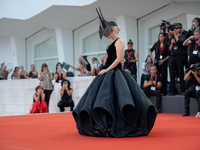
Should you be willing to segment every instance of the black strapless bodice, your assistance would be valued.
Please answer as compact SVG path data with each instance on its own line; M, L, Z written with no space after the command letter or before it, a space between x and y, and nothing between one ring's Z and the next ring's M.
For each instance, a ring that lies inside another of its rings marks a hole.
M117 38L107 49L107 54L108 58L107 56L107 61L105 65L105 68L108 68L115 60L117 58L116 51L115 42L120 38ZM112 69L116 70L117 69L121 69L122 67L121 63L120 63L114 68Z

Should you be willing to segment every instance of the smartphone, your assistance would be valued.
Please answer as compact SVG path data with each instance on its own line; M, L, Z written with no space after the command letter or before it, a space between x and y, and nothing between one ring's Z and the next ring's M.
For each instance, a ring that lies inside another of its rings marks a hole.
M64 81L65 86L67 83L67 81Z
M153 78L150 78L150 81L153 82Z

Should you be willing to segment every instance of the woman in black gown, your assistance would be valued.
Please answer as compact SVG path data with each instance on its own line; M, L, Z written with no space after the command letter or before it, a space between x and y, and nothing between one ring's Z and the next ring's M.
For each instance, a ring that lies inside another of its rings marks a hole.
M104 19L100 10L100 14L98 13L101 23L99 31L100 37L105 36L109 39L113 39L113 42L108 46L107 51L108 56L106 64L106 69L103 69L90 85L84 94L81 99L72 113L77 125L78 132L82 135L94 136L101 137L110 137L139 136L146 135L150 132L154 124L156 117L156 113L155 108L137 84L134 79L130 74L126 72L121 70L121 63L119 63L123 60L124 52L124 45L123 41L119 38L118 33L119 29L116 23L112 21L108 22Z

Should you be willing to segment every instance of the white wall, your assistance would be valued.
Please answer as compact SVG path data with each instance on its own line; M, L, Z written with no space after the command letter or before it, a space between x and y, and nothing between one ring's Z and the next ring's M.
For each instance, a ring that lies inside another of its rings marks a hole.
M10 68L14 69L15 66L13 64L13 53L11 48L10 39L7 37L0 37L0 64L4 62L5 62L5 64L7 67L7 69L12 69ZM8 75L8 79L12 78L11 77L12 72Z
M5 80L1 80L0 89L0 116L21 115L29 114L31 105L33 104L33 95L35 92L35 87L39 85L39 80L37 79L20 79L18 80L11 80L9 81ZM92 81L93 81L94 77L68 77L70 78L66 78L71 82L71 87L73 90L72 98L76 106L82 96ZM57 101L56 103L55 96L55 91L53 91L50 98L49 108L49 112L52 113L56 113ZM68 111L70 110L69 107L66 107L65 110ZM53 82L54 84L54 79Z
M24 19L28 19L33 16L38 14L39 13L52 6L52 5L56 5L73 6L81 6L88 5L96 1L97 0L83 0L85 1L79 0L42 0L42 3L41 0L34 0L30 1L24 0L1 0L0 3L0 20L1 18L5 18Z

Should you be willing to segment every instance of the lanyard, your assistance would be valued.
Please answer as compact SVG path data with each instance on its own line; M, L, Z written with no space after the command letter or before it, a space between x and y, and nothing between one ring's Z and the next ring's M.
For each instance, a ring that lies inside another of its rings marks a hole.
M59 73L59 78L61 81L61 75L63 74Z
M164 47L160 48L162 47L159 48L160 54L161 55L162 54Z
M132 50L131 52L128 52L128 56L129 58L132 53Z
M176 39L174 37L174 43L176 46ZM180 35L179 33L178 37L178 39Z
M198 46L198 44L196 40L195 42L195 50L197 50Z

